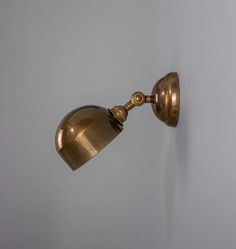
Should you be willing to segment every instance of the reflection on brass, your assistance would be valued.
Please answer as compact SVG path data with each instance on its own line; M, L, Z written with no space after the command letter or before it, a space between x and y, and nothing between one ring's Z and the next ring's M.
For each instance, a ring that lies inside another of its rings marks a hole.
M84 106L76 109L67 114L58 126L55 139L56 148L58 153L62 157L72 170L76 170L97 154L121 132L123 128L123 122L128 118L128 111L137 106L141 106L145 103L151 103L154 112L157 117L168 125L174 127L177 125L179 114L180 97L179 88L179 81L177 73L169 73L155 84L151 95L145 95L140 92L136 92L132 95L130 100L123 106L121 105L108 109L98 106Z
M156 102L152 104L152 108L155 114L159 119L165 123L170 126L176 127L178 122L180 105L180 96L179 81L178 74L176 73L170 73L158 81L155 85L153 89L152 94L156 98Z
M109 143L122 131L123 127L112 115L108 110L102 107L98 106L84 106L70 112L60 123L56 133L56 140L55 142L57 151L70 167L72 170L76 170L94 156L100 151Z

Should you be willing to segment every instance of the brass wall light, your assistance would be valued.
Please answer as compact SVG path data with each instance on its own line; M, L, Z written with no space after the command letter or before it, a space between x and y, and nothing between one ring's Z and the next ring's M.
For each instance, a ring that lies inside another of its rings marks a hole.
M79 168L98 153L122 131L123 127L123 122L127 119L128 111L136 106L140 106L146 103L150 103L154 113L159 119L168 125L174 127L177 125L179 114L180 100L179 79L177 73L169 73L155 84L151 95L147 96L140 92L136 92L132 95L130 100L123 106L115 106L111 109L107 109L103 107L90 105L80 107L68 113L58 126L55 139L56 148L58 153L62 157L72 170L75 170Z

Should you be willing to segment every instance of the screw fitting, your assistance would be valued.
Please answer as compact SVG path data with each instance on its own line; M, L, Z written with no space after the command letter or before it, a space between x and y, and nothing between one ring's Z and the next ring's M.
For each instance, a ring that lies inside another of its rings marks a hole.
M145 103L145 99L146 99L144 94L141 92L136 92L134 93L133 93L131 97L131 101L135 106L139 106Z
M110 109L110 111L113 115L121 124L126 120L128 115L128 111L135 107L136 106L140 106L144 104L145 103L154 103L154 96L147 96L145 95L141 92L136 92L134 93L133 93L130 100L123 106L114 106L114 107Z

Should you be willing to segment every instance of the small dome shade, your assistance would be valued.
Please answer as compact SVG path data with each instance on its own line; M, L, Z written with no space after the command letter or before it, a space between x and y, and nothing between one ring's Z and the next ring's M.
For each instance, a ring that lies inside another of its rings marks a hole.
M111 112L107 109L99 106L83 106L72 111L68 114L64 118L59 125L56 132L55 141L56 148L58 153L65 161L73 171L79 168L98 153L120 133L123 129L123 125L118 122L113 116Z

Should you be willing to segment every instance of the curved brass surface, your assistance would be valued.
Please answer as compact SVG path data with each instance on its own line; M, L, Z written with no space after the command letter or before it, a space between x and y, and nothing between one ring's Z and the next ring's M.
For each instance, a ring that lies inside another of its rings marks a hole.
M67 115L65 117L58 126L55 139L55 143L57 151L61 157L65 160L72 170L76 170L93 157L99 152L109 143L122 131L123 127L113 116L110 111L102 107L98 106L84 106L74 110Z
M155 103L152 103L152 108L154 113L159 119L165 123L170 126L176 127L178 122L180 105L180 94L179 81L178 74L176 73L169 73L164 77L157 82L154 87L152 91L152 95L154 95Z
M99 106L84 106L76 109L69 113L61 122L57 129L55 140L56 148L58 153L62 157L72 170L76 170L93 157L99 152L121 132L123 128L123 122L127 119L129 111L135 107L143 105L145 103L151 103L153 111L158 118L169 126L175 127L177 124L179 116L180 100L179 79L177 73L169 73L156 83L152 91L152 95L145 95L141 92L137 92L133 93L129 101L124 105L115 106L111 109L107 109Z

